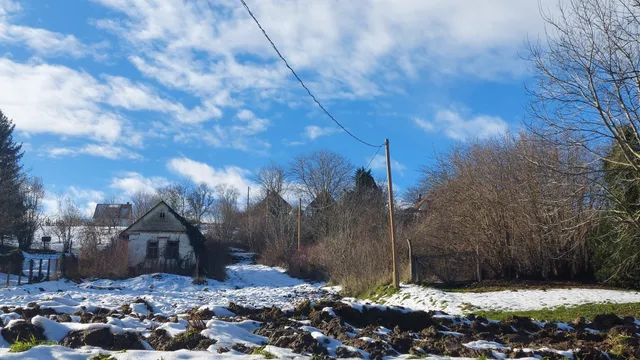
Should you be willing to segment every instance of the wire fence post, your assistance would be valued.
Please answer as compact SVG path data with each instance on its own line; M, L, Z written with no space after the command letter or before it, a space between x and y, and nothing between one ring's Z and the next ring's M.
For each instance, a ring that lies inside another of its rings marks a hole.
M10 285L10 275L11 271L10 273L9 269L7 269L6 287L9 287Z
M29 274L28 283L32 283L33 275L34 260L32 259L30 259L29 262Z
M47 270L46 281L50 281L50 271L51 259L48 259L47 262Z
M38 281L41 281L42 277L42 271L43 259L39 259L39 264L38 277Z
M410 239L407 239L408 247L409 268L410 278L410 282L414 283L415 281L414 257L413 254L412 249L412 245Z
M298 242L297 246L298 252L301 248L301 198L299 198L298 207L298 229L297 227L298 233L298 239L297 237Z

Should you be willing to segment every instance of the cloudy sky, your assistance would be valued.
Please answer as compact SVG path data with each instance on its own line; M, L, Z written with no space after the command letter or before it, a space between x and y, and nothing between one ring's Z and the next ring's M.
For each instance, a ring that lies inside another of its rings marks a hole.
M86 210L103 198L113 196L123 198L136 190L153 188L175 180L190 179L216 185L224 182L246 189L252 172L271 159L284 164L297 154L324 148L343 154L357 165L366 165L376 151L352 140L317 108L277 56L238 0L0 0L0 109L16 123L17 139L25 144L25 164L32 174L42 177L51 196L66 191ZM357 0L245 0L278 47L321 102L348 129L369 142L379 144L389 137L394 161L394 182L401 191L416 182L420 166L429 162L435 152L457 143L518 129L526 99L523 86L531 78L526 63L522 59L525 39L538 37L544 28L538 9L554 9L556 0ZM384 177L384 158L380 155L371 162L376 176Z

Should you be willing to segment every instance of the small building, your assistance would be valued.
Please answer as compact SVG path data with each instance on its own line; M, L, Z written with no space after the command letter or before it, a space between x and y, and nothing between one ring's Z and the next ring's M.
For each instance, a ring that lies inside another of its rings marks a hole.
M95 223L103 226L124 227L130 226L133 221L133 211L132 206L129 202L125 204L97 204L94 212L93 219Z
M121 233L120 238L127 242L129 272L135 274L157 272L184 273L195 265L197 251L203 247L205 239L200 230L181 216L162 200L155 206Z
M259 214L268 214L273 217L288 216L293 213L294 209L280 194L273 192L268 192L264 199L252 206L252 212Z
M326 191L321 191L314 199L305 209L305 215L312 217L319 214L325 212L331 208L336 202L330 194Z

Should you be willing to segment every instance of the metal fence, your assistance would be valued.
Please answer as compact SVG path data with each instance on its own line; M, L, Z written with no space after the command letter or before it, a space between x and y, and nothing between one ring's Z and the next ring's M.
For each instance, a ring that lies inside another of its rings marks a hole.
M470 282L482 280L478 258L475 252L438 253L440 254L419 255L413 254L410 240L409 243L409 257L411 260L411 281L415 283L422 283L427 282L453 284Z

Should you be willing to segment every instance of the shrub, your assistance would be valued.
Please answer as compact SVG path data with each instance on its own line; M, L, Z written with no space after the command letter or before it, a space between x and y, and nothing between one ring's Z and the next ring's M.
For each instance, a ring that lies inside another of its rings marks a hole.
M200 256L200 274L219 281L224 281L226 278L226 266L231 263L231 258L228 247L221 242L209 239L205 242L203 251Z
M310 281L325 281L329 278L325 267L315 260L318 247L313 245L312 246L304 247L301 250L293 252L292 256L289 257L287 266L288 274L294 277Z
M128 274L128 243L120 239L113 239L109 245L102 249L99 249L97 242L90 236L84 239L79 256L79 275L82 277L96 277L114 279L119 279L126 278Z

